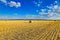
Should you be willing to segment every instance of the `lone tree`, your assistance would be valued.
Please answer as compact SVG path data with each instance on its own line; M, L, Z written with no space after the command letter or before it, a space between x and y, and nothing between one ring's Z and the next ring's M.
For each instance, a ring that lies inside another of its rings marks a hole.
M29 24L30 23L33 21L29 20Z
M29 23L33 22L31 21L32 15L27 15L28 20L29 18Z

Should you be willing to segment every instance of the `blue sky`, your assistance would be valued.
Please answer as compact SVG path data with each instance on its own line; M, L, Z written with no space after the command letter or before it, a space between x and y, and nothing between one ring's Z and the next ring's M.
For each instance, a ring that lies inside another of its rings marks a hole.
M0 19L60 19L60 0L0 0Z

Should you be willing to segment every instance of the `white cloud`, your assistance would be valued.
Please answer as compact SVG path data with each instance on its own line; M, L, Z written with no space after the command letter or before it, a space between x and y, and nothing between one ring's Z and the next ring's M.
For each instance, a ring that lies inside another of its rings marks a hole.
M0 0L1 2L6 3L8 2L5 0Z
M37 14L39 11L40 10L36 10Z
M26 18L29 19L53 19L51 20L56 19L60 19L60 7L57 3L57 0L54 5L53 3L51 6L47 6L48 9L41 9L41 12L40 10L39 15L26 15ZM36 10L37 12L39 11L37 10ZM47 11L47 12L46 13L46 11ZM45 15L47 16L44 16Z
M48 15L49 19L60 19L60 7L57 3L59 2L55 1L55 4L51 5L53 6L49 6L47 7L51 10L48 10Z
M46 9L40 9L42 10L38 13L41 15L47 14L46 11Z
M37 1L33 1L33 2L36 6L41 7L39 6L43 3L41 1L35 2Z
M60 6L59 6L57 1L55 1L55 3L50 6L47 6L48 10L47 9L41 9L40 13L38 9L37 11L36 9L37 12L39 12L39 15L32 15L28 14L30 15L25 15L24 17L22 16L18 16L18 14L17 13L13 14L17 16L0 16L1 20L2 18L5 19L3 18L7 19L60 19ZM19 2L10 1L8 4L10 7L17 7L15 8L21 7L21 3ZM46 14L47 14L47 16L43 16ZM35 4L37 4L36 2ZM47 10L47 12L45 11ZM42 15L41 16L41 14L42 14ZM24 18L22 18L22 17L23 17Z
M10 7L17 7L15 8L21 7L21 3L19 2L10 1L10 3L8 3Z
M9 4L11 8L12 7L16 5L16 2L12 1L11 0Z
M45 19L43 17L45 17L49 19L60 19L60 6L59 6L57 1L55 1L54 4L50 5L52 6L47 6L48 9L41 9L42 10L38 13L41 15L42 15L41 19L42 18ZM46 14L48 16L44 16ZM45 11L47 10L47 12Z
M7 0L0 0L1 2L6 4L7 5L11 7L17 7L15 8L21 7L21 4L22 3L13 1L7 2Z
M19 16L18 13L14 13L13 16Z
M25 19L25 16L21 15L18 16L12 15L13 16L9 15L0 15L0 19Z
M32 15L28 14L30 15L25 15L26 17L26 19L46 19L48 18L40 15Z

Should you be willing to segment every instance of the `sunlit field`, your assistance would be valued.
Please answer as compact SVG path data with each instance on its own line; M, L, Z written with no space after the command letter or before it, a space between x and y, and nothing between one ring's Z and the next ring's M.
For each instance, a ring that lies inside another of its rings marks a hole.
M55 20L31 20L31 23L29 23L29 20L0 20L0 40L60 40L60 21L59 20L53 21Z

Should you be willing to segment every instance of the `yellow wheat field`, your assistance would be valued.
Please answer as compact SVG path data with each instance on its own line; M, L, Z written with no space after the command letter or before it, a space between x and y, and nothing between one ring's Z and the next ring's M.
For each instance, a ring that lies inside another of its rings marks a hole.
M60 40L60 21L59 20L53 21L55 20L32 20L32 23L29 23L29 20L0 20L0 40Z

